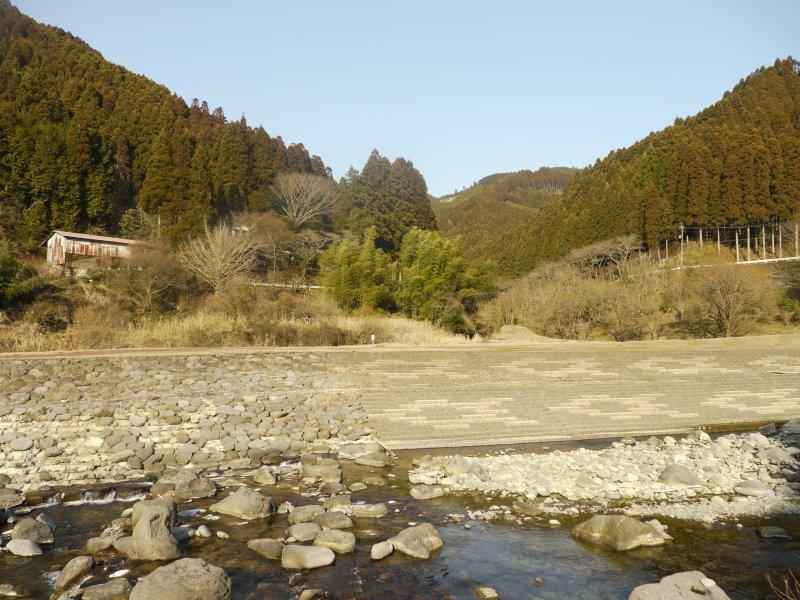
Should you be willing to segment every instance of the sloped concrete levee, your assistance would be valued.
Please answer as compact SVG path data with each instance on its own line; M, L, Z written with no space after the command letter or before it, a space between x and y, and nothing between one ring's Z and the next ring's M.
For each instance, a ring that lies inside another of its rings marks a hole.
M380 439L390 448L448 447L677 432L700 426L741 426L800 416L800 335L783 335L711 340L683 340L628 343L584 342L544 343L518 347L483 345L467 348L413 349L380 348L336 353L333 359L343 379L359 397Z

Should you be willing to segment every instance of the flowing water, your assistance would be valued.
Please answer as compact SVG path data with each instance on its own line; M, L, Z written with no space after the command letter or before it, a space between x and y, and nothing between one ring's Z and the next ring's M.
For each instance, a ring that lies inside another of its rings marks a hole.
M466 510L511 503L509 499L462 495L417 502L408 495L407 471L413 454L400 455L397 466L384 470L359 467L345 461L345 480L349 483L381 475L386 483L352 494L353 501L389 502L390 514L380 519L356 519L357 550L352 555L338 556L334 565L297 574L281 569L279 562L265 560L247 548L246 541L257 537L282 537L287 526L285 515L277 515L273 520L242 523L235 519L204 520L205 513L181 519L193 527L205 523L213 530L225 530L231 538L191 538L186 547L186 556L200 557L225 569L233 581L234 599L272 599L295 598L305 588L324 588L332 598L365 599L391 598L398 599L474 599L477 584L495 588L503 599L626 599L636 585L655 581L677 571L700 570L716 581L734 599L774 598L766 577L779 578L791 569L800 573L800 517L776 515L756 521L741 520L742 529L730 523L711 528L695 523L663 519L675 541L666 546L619 553L575 542L568 531L580 518L561 518L562 527L498 521L470 521L470 530L446 518L450 514L464 514ZM35 598L48 598L54 572L73 556L82 554L87 538L99 535L103 527L132 503L110 498L101 503L61 503L35 509L30 513L48 512L60 524L55 534L56 541L41 557L23 558L0 554L0 583L12 583ZM385 539L410 523L427 521L437 526L445 546L428 560L414 560L396 553L379 562L370 560L370 544ZM98 574L90 584L104 582L108 574L121 569L130 569L129 578L145 575L161 563L136 563L108 552ZM261 490L279 501L288 500L295 505L317 503L314 496L303 495L286 483ZM753 527L766 524L782 526L794 539L759 539ZM206 507L215 500L209 499L178 506L180 511Z

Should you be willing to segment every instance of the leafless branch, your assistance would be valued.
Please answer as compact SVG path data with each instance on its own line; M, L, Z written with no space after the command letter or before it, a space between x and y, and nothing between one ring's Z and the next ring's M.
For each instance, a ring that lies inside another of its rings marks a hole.
M203 235L189 242L183 247L180 258L183 265L200 280L208 284L216 293L227 285L233 278L248 273L255 265L257 253L254 245L246 232L234 231L222 224L210 229L206 226Z
M327 178L304 173L281 173L277 177L272 187L283 211L298 227L328 212L332 207L336 194L336 187L334 182Z

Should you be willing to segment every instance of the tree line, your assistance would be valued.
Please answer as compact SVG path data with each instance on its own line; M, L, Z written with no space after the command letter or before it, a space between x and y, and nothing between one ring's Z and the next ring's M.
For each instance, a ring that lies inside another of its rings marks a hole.
M124 212L137 206L160 221L165 237L173 242L199 233L207 221L223 218L237 211L270 209L275 200L270 188L278 172L305 172L328 178L331 174L319 157L310 155L301 143L286 145L280 137L272 137L261 127L249 127L244 117L230 122L220 108L210 110L206 102L187 103L164 87L110 63L81 40L57 28L40 24L22 14L6 0L0 0L0 217L5 233L28 249L37 246L52 228L117 233Z

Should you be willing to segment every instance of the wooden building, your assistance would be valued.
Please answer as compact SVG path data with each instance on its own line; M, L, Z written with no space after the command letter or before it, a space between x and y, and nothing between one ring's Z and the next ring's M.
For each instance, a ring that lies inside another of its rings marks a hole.
M55 267L60 267L63 271L72 270L71 266L74 261L102 257L124 259L130 258L133 247L139 245L147 245L145 242L129 239L70 232L58 230L54 230L52 235L47 241L47 262Z

